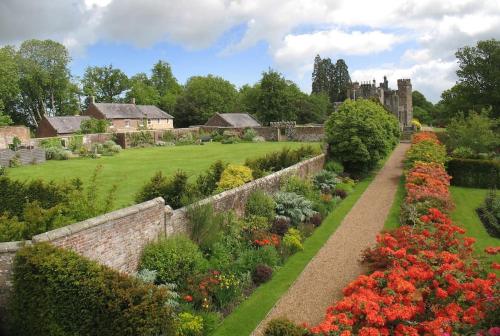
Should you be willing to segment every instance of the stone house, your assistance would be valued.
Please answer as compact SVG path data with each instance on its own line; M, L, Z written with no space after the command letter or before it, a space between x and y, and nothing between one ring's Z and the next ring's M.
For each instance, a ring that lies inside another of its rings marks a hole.
M118 103L95 103L93 97L84 115L99 119L105 119L109 121L111 125L110 128L113 131L133 131L141 128L154 129L173 129L173 116L172 116L153 105L136 105L134 98L130 104Z
M88 116L64 116L50 117L44 116L40 122L36 131L36 137L52 137L64 135L70 135L75 133L80 130L80 126L83 121L91 118Z
M261 125L255 118L248 114L244 113L217 113L211 117L205 124L205 126L220 127L246 128L249 127L260 127Z

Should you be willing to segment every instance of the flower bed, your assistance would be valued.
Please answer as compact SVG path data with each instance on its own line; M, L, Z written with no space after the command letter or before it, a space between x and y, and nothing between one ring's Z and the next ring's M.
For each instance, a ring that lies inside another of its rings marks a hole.
M408 173L406 203L426 208L413 226L402 226L392 231L380 234L377 239L377 245L365 252L364 259L372 268L372 274L360 276L344 289L344 298L328 308L324 321L316 326L308 328L305 333L316 335L441 335L497 335L498 330L500 305L498 298L500 284L494 273L488 273L488 269L475 258L472 251L473 238L464 237L464 230L452 223L446 212L453 206L448 189L450 178L440 163L423 163L417 161ZM413 144L435 138L426 132L413 137ZM500 253L500 247L488 248L488 253ZM499 266L493 263L493 269Z

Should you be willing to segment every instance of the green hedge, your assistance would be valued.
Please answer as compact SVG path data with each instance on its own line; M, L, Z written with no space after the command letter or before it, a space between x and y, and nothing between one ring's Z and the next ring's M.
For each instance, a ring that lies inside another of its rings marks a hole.
M171 296L167 289L158 287L114 271L80 256L74 252L57 248L45 243L21 248L14 260L13 290L8 309L8 324L10 331L9 335L56 335L60 336L71 335L93 335L97 336L112 335L175 335L176 325L174 313L167 303Z
M447 167L448 172L452 177L451 184L457 186L481 188L496 188L500 187L500 161L490 160L462 159L453 159L448 162Z

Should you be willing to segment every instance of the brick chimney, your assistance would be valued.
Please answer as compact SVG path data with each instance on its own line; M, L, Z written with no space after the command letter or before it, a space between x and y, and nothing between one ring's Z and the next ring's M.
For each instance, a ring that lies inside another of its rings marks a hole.
M136 102L135 98L132 98L131 100L131 104L134 104L135 106Z

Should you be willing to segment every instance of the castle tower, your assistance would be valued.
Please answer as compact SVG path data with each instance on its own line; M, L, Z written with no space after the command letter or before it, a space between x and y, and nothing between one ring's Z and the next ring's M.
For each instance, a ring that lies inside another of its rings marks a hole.
M410 79L398 79L397 82L398 88L397 92L399 99L399 106L398 110L400 123L405 127L411 126L411 122L413 117L412 92L412 87Z

